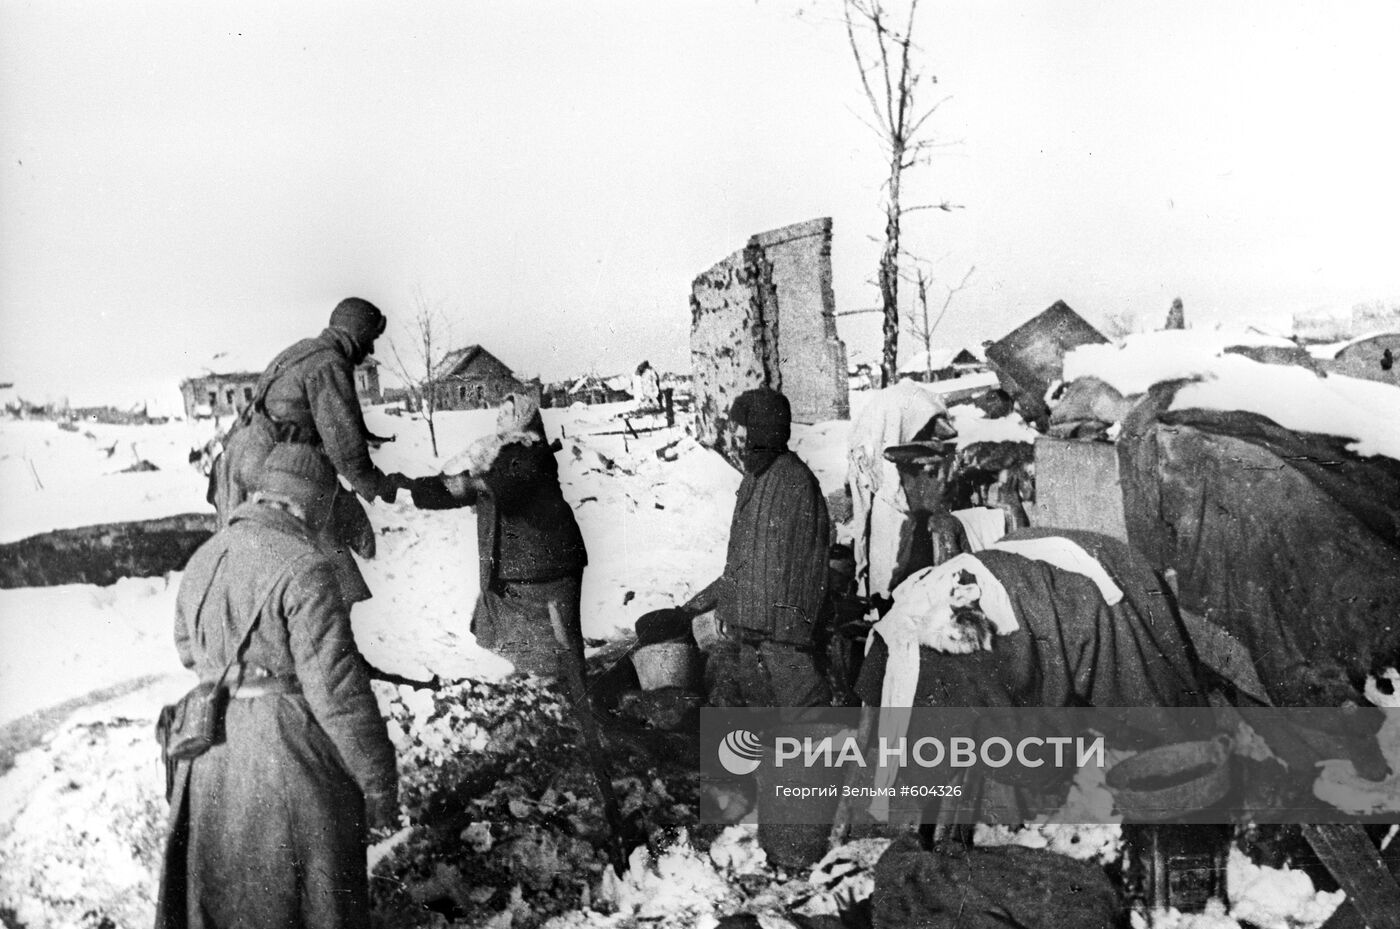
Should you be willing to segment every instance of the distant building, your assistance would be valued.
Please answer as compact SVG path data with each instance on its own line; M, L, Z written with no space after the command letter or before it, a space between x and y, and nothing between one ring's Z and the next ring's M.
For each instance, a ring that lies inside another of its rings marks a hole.
M212 373L187 379L180 385L186 419L231 417L238 415L251 401L261 372L243 371L226 373Z
M185 380L180 385L186 419L231 417L238 415L252 400L262 371L239 371L228 373L209 373ZM362 404L382 402L377 362L371 358L355 368L354 381L357 394Z
M848 365L848 391L860 391L878 389L881 379L879 367L869 362L861 362Z
M379 363L372 358L368 358L355 369L354 376L356 391L362 405L383 403L384 399L381 389L379 375Z
M1304 343L1337 343L1355 338L1368 338L1370 334L1400 331L1400 300L1392 299L1355 304L1350 311L1336 309L1320 309L1294 315L1292 333Z
M568 404L579 402L591 405L606 403L621 402L632 399L631 388L631 379L626 375L616 375L608 377L597 375L584 375L570 384L566 391Z
M463 410L489 408L499 404L508 394L517 393L527 394L539 400L542 387L537 380L523 381L516 376L512 370L487 350L478 345L471 345L448 353L439 369L440 373L431 384L436 408L444 410Z
M967 349L944 348L931 351L919 351L898 366L898 373L901 378L909 377L919 381L945 380L986 370L987 366L977 356Z

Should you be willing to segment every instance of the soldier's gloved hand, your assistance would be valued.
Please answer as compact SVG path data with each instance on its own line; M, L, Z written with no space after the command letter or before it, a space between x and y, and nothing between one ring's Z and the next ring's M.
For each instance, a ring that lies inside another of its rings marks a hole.
M366 825L371 834L394 832L400 828L400 811L396 792L367 794L365 798L366 808Z
M435 475L421 478L408 479L407 487L411 494L414 505L419 509L430 510L451 509L476 504L476 497L473 493L461 499L454 496L445 482L443 476Z
M401 473L396 472L385 475L381 481L377 492L380 499L387 503L394 503L399 488L409 486L409 479Z

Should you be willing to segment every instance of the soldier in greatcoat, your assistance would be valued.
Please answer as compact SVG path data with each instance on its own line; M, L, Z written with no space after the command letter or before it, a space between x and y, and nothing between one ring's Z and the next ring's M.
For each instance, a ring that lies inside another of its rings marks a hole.
M375 538L363 506L354 498L394 500L396 489L404 483L402 475L387 475L375 466L368 455L368 435L354 383L354 368L369 356L386 325L385 315L371 302L351 296L334 308L327 328L314 338L300 340L281 352L263 372L249 404L233 428L211 476L210 499L218 511L221 526L227 525L233 512L256 489L264 462L274 446L285 444L305 445L317 451L354 492L339 491L332 502L332 515L321 532L322 544L336 554L341 589L349 604L369 598L370 593L349 551L371 559L375 554Z
M157 929L220 927L368 927L369 909L366 856L367 829L394 826L398 810L395 754L370 687L367 664L356 646L333 560L315 542L330 513L336 479L324 455L306 444L281 444L268 453L256 494L231 514L228 526L194 553L178 590L175 641L182 662L206 681L226 681L221 739L201 755L178 763L175 770L170 819L157 914Z

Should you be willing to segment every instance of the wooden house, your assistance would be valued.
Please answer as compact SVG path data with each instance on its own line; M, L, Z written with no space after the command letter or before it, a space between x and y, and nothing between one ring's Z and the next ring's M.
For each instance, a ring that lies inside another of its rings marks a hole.
M354 373L354 381L357 395L362 405L384 403L379 376L379 364L374 358L368 358L356 367Z
M233 417L237 415L251 402L262 370L242 370L224 373L210 372L186 379L179 385L186 419ZM361 404L379 404L382 400L377 361L368 359L354 369L353 375L356 392Z
M439 368L439 373L432 383L436 408L443 410L464 410L488 408L498 405L507 395L514 393L527 394L539 399L541 387L537 380L525 381L517 377L512 370L491 353L479 345L471 345L448 353Z
M184 380L180 385L186 419L233 417L238 415L251 401L262 371L236 371L224 373L209 373Z

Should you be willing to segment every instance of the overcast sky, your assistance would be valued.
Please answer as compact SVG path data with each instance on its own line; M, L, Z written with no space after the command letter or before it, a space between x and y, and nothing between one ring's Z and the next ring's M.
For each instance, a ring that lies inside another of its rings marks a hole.
M524 376L626 371L646 356L660 368L688 368L689 281L762 229L832 215L837 309L873 307L882 168L835 3L758 0L595 2L234 3L0 2L0 375L29 397L122 402L156 394L225 350L260 367L291 340L318 332L335 301L352 293L378 302L401 340L418 292L454 317L458 343L483 343ZM920 37L947 100L936 129L952 145L910 181L912 201L947 199L965 208L911 217L905 242L950 283L977 267L939 330L946 342L981 344L1060 298L1094 321L1125 311L1156 321L1179 294L1192 322L1253 317L1400 297L1396 36L1400 34L1400 3L922 0ZM851 354L874 357L878 326L870 316L842 320Z

